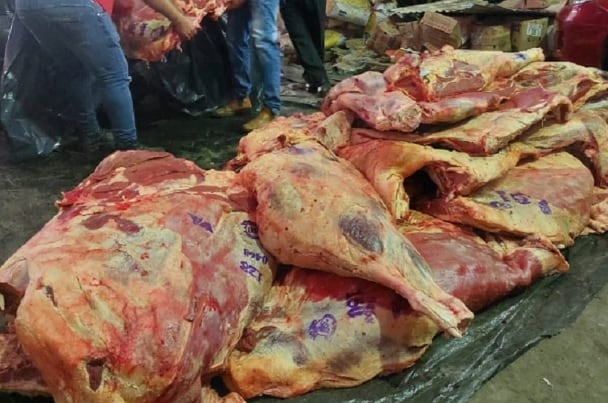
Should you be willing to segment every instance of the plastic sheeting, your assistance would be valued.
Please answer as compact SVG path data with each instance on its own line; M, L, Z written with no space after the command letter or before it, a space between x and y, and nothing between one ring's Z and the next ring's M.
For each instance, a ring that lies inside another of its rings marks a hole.
M471 327L462 339L455 340L438 337L428 351L416 365L401 373L375 379L356 388L319 390L296 398L286 399L259 398L251 401L258 403L282 402L299 403L354 403L389 402L424 403L439 402L464 403L491 377L543 338L555 335L574 321L597 292L608 283L608 235L580 237L566 253L572 269L565 274L543 279L516 296L508 298L477 315ZM41 398L33 399L20 396L0 396L5 403L49 403L50 399Z
M0 98L0 119L7 136L11 160L20 161L49 154L74 133L74 125L67 115L71 100L61 91L62 85L69 76L70 66L58 66L16 18L10 32L11 39L6 48ZM131 74L140 76L145 85L134 92L134 99L138 96L144 97L148 92L155 91L172 98L198 112L212 109L227 102L232 90L232 79L228 68L229 64L222 21L215 22L208 18L202 21L202 29L192 40L183 44L183 51L176 50L167 55L166 61L153 63L133 62ZM4 15L7 26L11 16L10 10ZM22 47L12 46L12 43L22 43ZM0 15L0 34L3 21ZM32 79L43 76L44 80Z
M136 78L141 78L151 88L175 99L192 111L200 112L215 108L227 102L232 92L232 79L229 68L228 50L224 36L225 26L223 20L215 21L206 17L202 22L202 27L198 34L191 40L182 44L182 50L174 50L168 53L165 61L148 63L140 61L131 62L132 75Z
M570 271L562 275L546 278L536 283L518 295L506 299L477 315L464 337L458 340L449 340L442 337L436 338L431 347L417 364L402 373L375 379L356 388L339 390L320 390L300 397L287 400L291 403L320 403L324 402L347 403L395 402L414 403L426 403L437 402L464 403L490 378L543 338L556 335L575 320L593 297L608 281L608 235L579 237L566 254L571 267ZM257 403L284 402L279 399L262 398L251 401Z
M61 117L61 110L67 110L70 101L51 84L61 83L61 74L49 57L18 19L13 19L4 56L0 105L0 119L7 135L11 159L22 160L49 153L59 145L61 137L68 132L68 122ZM44 77L44 80L37 80L32 77ZM22 46L13 46L20 43Z

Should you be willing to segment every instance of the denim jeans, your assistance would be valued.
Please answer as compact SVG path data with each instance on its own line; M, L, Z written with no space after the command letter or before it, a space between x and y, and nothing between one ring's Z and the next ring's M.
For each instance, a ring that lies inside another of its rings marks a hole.
M65 74L65 81L58 83L58 91L67 91L74 104L75 111L66 111L77 123L85 135L96 135L99 129L96 117L96 109L100 102L108 117L117 145L128 145L137 141L133 103L129 86L130 81L127 62L120 46L118 33L110 18L94 0L15 0L15 18L25 27ZM34 79L45 79L41 77Z
M251 91L251 53L249 45L253 46L254 56L259 60L263 89L263 105L269 108L273 114L278 115L281 107L280 95L281 73L281 59L278 29L276 24L279 7L279 0L248 0L244 5L227 13L227 37L231 66L233 71L235 91L234 96L239 99L249 95Z

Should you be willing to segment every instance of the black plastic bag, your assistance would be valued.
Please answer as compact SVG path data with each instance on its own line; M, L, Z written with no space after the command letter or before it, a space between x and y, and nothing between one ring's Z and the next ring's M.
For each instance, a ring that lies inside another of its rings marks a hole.
M148 92L154 91L162 96L170 97L195 114L221 106L228 101L232 92L232 78L229 66L228 51L225 39L223 20L215 21L209 18L204 18L201 24L201 29L192 40L182 43L182 49L177 49L168 53L163 61L149 63L138 61L131 61L131 72L137 85L138 78L144 81L145 85L134 90L134 98L143 97Z
M4 55L0 104L0 119L8 140L10 159L19 161L48 154L58 147L63 137L70 132L71 123L62 115L62 111L66 110L71 100L60 90L62 81L70 78L69 71L62 72L40 45L31 35L18 18L13 18ZM44 80L33 79L33 77L45 77Z

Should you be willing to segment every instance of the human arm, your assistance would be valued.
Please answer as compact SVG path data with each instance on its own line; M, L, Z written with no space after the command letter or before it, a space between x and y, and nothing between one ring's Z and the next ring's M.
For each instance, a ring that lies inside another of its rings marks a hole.
M174 28L181 38L186 39L190 39L195 35L199 28L199 25L184 15L171 0L144 0L145 3L156 11L162 14L172 22Z

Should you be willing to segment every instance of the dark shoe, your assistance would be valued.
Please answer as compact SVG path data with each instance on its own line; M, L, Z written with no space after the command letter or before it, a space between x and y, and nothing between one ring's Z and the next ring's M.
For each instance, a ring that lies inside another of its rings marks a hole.
M330 89L331 88L331 84L329 83L325 83L320 85L312 84L308 83L310 84L306 84L306 89L309 93L322 97L324 97Z
M79 150L84 153L89 154L109 153L115 150L114 138L111 132L102 131L97 134L98 135L85 137L80 140L79 146Z
M165 151L163 148L154 146L150 146L142 144L138 141L134 141L132 142L127 142L119 143L116 148L121 151L134 150L160 151Z
M249 97L241 99L236 99L232 100L224 106L217 109L213 112L213 116L221 118L233 116L246 113L250 111L252 107Z
M245 124L242 127L245 132L249 132L260 128L264 126L273 120L275 116L268 107L264 107L258 115L254 118Z

